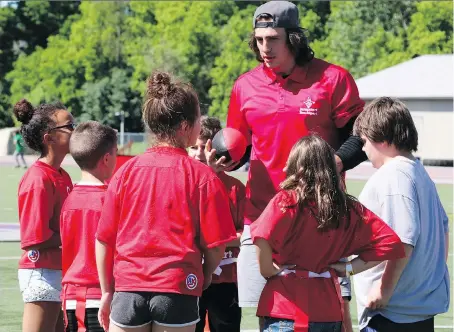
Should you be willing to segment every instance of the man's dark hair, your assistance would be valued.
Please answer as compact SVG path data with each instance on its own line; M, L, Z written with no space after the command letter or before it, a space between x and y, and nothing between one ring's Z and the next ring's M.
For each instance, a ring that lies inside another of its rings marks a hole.
M302 66L311 61L314 57L314 51L310 48L308 39L306 35L305 30L301 28L285 28L287 36L287 45L292 53L295 57L295 63L300 66ZM250 37L249 42L249 46L255 54L257 61L264 62L260 54L255 36L255 31L253 31ZM261 15L258 19L258 21L267 21L272 19L271 16L264 14L266 15Z

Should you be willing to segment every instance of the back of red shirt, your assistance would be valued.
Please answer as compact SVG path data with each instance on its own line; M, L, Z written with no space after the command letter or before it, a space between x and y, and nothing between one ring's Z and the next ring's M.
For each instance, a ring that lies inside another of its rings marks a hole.
M85 286L88 288L87 293L87 298L92 299L99 299L101 295L95 257L95 237L107 188L107 185L99 185L87 183L79 183L74 188L65 202L61 214L60 223L62 243L62 269L63 277L62 284L67 286L65 295L66 299L75 299L75 289L77 285Z
M267 240L273 250L273 260L279 265L296 265L297 269L321 273L328 270L328 265L337 262L342 258L355 254L365 261L396 259L404 256L403 246L399 238L391 228L382 220L358 202L354 203L355 209L351 210L349 227L345 229L345 223L341 223L339 228L321 232L317 230L318 225L317 221L308 208L302 211L295 208L287 208L296 204L296 194L280 191L270 202L260 217L251 226L251 233L254 242L258 237ZM260 299L258 311L260 315L293 319L288 311L288 303L295 293L308 299L307 312L310 321L316 322L339 321L341 317L341 310L336 290L331 279L317 278L301 279L292 274L284 277L276 277L269 279Z
M61 248L52 248L37 250L25 250L26 248L40 244L48 240L55 234L60 234L59 220L61 209L64 202L73 187L70 176L61 168L57 170L49 165L37 160L27 171L22 178L19 185L18 196L19 214L21 242L21 247L24 251L19 263L19 269L45 268L52 269L61 269Z
M241 232L244 227L244 209L246 201L245 202L246 193L244 184L239 180L221 171L218 176L224 185L229 198L230 210L234 223L237 232ZM220 264L222 271L220 275L213 274L212 279L212 283L237 283L237 268L236 261L239 254L239 247L227 247L224 254L224 257Z
M155 147L132 159L116 172L109 185L107 192L97 233L97 239L115 249L114 268L115 291L144 291L167 292L200 296L202 292L203 279L201 250L218 246L237 238L229 208L228 198L223 184L211 169L198 161L189 158L185 150L171 147Z

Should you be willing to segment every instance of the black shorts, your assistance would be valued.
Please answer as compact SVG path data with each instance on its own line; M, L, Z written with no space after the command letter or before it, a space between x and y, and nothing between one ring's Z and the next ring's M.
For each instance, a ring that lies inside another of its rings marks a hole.
M412 323L396 323L379 314L372 317L368 324L368 326L362 329L361 332L434 332L434 319L433 317L429 319Z
M98 308L86 308L85 315L85 326L87 332L104 332L104 329L100 325L98 319ZM68 321L68 325L65 332L78 332L78 325L75 313L75 310L66 310L67 317Z
M195 296L172 293L144 292L115 292L112 300L110 319L113 324L120 327L129 328L144 326L153 323L164 326L173 327L181 327L195 325L199 320L199 310L198 306L199 298Z
M238 305L238 289L236 283L221 283L219 284L211 284L203 293L199 305L199 310L200 320L196 327L196 332L203 332L205 327L205 317L208 312L208 320L210 331L215 332L240 332L241 318L242 314L241 309Z

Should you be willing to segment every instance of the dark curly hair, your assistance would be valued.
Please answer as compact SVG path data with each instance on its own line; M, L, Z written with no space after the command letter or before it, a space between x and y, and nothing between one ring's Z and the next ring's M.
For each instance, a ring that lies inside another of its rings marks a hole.
M25 99L23 99L16 103L13 110L15 116L22 124L20 131L26 144L32 149L42 154L46 153L43 138L44 134L57 124L51 117L59 110L66 110L66 107L62 103L58 102L47 104L42 104L35 108L33 106L30 102Z
M295 57L295 63L300 66L302 66L311 61L314 57L314 51L310 48L308 39L306 34L306 30L302 28L286 28L287 39L286 43L292 53ZM249 46L255 54L257 61L264 62L260 54L255 36L255 31L253 31L250 36L249 42ZM261 15L259 19L267 20L272 18L267 15Z

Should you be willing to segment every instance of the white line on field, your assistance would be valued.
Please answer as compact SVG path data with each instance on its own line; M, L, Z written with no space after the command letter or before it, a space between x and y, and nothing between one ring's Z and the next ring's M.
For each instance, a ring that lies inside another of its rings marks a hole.
M3 257L0 257L0 260L17 260L21 258L20 256L7 256Z

